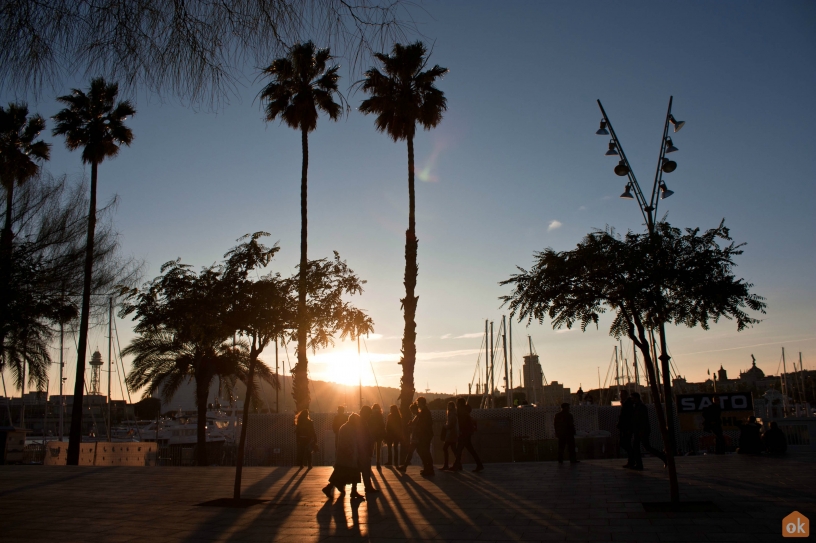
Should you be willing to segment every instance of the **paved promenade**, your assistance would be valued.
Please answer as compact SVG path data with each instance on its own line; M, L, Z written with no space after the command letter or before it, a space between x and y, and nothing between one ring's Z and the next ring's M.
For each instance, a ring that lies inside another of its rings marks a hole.
M127 468L16 466L0 466L0 542L63 541L113 542L310 541L559 541L781 541L782 518L797 509L816 522L816 458L809 454L777 459L727 455L678 458L682 500L713 502L720 511L681 512L645 512L642 503L668 501L668 484L661 463L647 459L645 472L622 470L620 460L587 461L573 466L554 463L489 464L483 474L437 472L436 478L424 479L413 466L404 475L385 467L376 480L383 493L364 502L350 502L349 498L329 500L320 492L331 470L322 466L309 471L290 468L247 468L244 472L244 497L269 501L246 508L203 507L195 504L232 495L233 468Z

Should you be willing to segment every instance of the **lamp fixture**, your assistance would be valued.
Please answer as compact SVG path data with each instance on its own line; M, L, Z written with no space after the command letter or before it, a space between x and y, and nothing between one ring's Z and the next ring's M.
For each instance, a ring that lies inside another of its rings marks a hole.
M620 195L620 198L625 199L634 199L634 197L630 191L631 189L631 184L626 184L624 193Z
M609 133L606 129L607 124L605 120L601 120L600 123L600 128L596 132L597 135L609 135Z
M674 131L675 133L679 131L684 125L686 121L677 121L670 113L669 119L670 123L674 126Z
M670 153L678 151L679 149L674 146L672 141L671 138L667 137L666 140L666 153Z
M608 151L605 154L605 156L619 156L619 154L616 148L616 143L612 140L610 140L609 145Z
M661 182L660 187L661 195L661 199L665 199L671 196L674 192L667 188L666 184L663 182Z
M662 159L662 163L661 170L665 173L670 173L676 170L677 166L677 163L668 159L664 157Z
M626 176L629 172L630 171L628 167L623 160L620 160L619 163L614 169L615 174L619 176Z

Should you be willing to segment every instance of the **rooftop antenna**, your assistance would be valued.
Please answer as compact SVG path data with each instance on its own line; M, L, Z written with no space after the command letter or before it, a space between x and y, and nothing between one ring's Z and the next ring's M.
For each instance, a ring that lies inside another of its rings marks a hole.
M425 393L428 394L430 393L429 383L427 382L426 381L426 386Z

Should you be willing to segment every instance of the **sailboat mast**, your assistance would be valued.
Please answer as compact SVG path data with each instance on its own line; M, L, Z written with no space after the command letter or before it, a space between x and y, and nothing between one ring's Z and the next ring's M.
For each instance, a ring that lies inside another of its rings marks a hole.
M620 382L619 367L618 348L617 344L614 348L615 363L616 369L616 387L618 398L620 398Z
M280 379L279 372L278 345L278 341L276 336L275 338L275 371L276 379ZM279 413L279 400L280 384L278 381L276 388L276 413Z
M60 325L60 346L59 365L60 369L59 392L60 399L59 410L59 441L63 442L64 426L64 405L63 384L64 380L63 376L64 368L64 361L63 357L64 353L64 324L61 320Z
M495 387L494 368L494 355L495 355L493 347L494 343L493 334L493 323L491 320L490 325L490 356L489 395L489 407L495 407L494 397L493 396Z
M111 296L109 299L109 318L108 351L108 372L107 395L107 440L112 442L111 435L111 371L112 349L112 329L113 307L113 300Z
M485 379L482 392L483 394L483 407L487 407L487 395L489 379L490 365L490 339L488 331L489 326L488 323L488 318L485 321Z
M514 406L513 392L512 394L513 386L513 353L512 330L512 317L509 321L509 372L510 380L509 387L511 391L510 401L510 407Z
M358 357L358 365L359 387L359 398L360 402L359 404L361 409L363 405L363 398L362 387L361 374L362 372L360 368L361 363L360 340L359 335L357 339Z
M508 367L507 333L506 322L506 317L502 315L502 336L505 371L505 383L507 402L507 406L508 408L512 406L512 392L510 388L510 377Z
M781 380L783 391L783 406L784 412L783 417L787 417L788 411L788 407L787 398L788 394L787 375L785 355L785 350L783 346L782 348L783 375Z
M803 353L799 352L799 364L800 378L802 394L803 401L805 408L805 416L808 417L810 416L810 411L809 406L807 400L805 384L805 376L802 359L802 354Z

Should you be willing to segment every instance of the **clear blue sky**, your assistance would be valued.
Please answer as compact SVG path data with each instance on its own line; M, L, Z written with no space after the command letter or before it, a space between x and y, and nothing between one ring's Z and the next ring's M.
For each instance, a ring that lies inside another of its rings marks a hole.
M419 281L417 389L464 392L472 376L481 337L456 337L479 334L486 319L501 320L499 281L532 262L532 252L548 247L569 250L592 228L643 229L636 203L618 199L625 183L611 171L615 160L604 156L607 140L594 134L601 116L594 100L601 98L642 185L651 186L667 102L673 94L675 116L688 123L674 138L678 169L665 177L675 195L660 204L674 226L710 228L725 218L736 240L748 243L736 269L769 302L763 323L741 334L728 320L708 330L669 327L667 340L680 373L695 381L722 364L732 376L749 367L752 352L765 372L776 374L783 344L794 359L801 350L807 367L816 368L814 237L816 87L816 6L811 2L512 2L426 2L416 14L425 40L433 45L432 61L451 70L439 86L448 96L449 110L438 129L417 135L417 167L427 174L417 188ZM207 113L142 94L135 96L138 113L130 122L136 137L133 146L100 167L100 201L118 193L121 202L115 219L125 252L148 261L147 277L154 277L162 263L177 257L197 266L214 263L244 233L266 229L282 247L274 267L287 275L298 261L300 142L297 132L276 123L263 123L256 96L262 84L248 67L246 88L219 113ZM366 342L381 384L398 387L404 236L407 220L406 146L374 131L373 120L355 112L336 124L322 118L310 138L309 257L329 256L336 249L369 284L356 303L371 312L378 336ZM573 388L597 386L597 367L605 374L614 344L605 319L598 330L555 333L548 325L514 326L515 355L521 355L531 334L546 376ZM355 357L324 352L313 358L312 378L356 377ZM81 158L55 139L50 170L81 174ZM58 109L51 100L43 100L33 108L48 117ZM104 331L96 330L90 340L104 348ZM336 351L352 351L352 344L339 344ZM350 95L354 107L363 97ZM370 368L363 381L372 382Z

